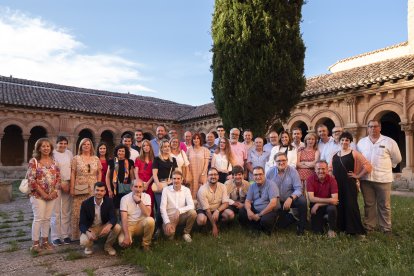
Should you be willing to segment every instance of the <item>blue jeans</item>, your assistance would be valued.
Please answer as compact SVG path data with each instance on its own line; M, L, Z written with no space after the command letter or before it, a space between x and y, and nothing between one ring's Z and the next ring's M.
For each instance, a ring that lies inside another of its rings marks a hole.
M162 217L160 211L161 198L162 194L163 193L154 193L155 201L155 215L156 221L155 228L157 229L161 229L162 227L162 222L163 224Z

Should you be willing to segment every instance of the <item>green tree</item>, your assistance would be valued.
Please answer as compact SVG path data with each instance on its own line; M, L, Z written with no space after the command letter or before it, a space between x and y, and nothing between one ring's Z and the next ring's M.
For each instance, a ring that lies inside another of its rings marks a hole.
M298 102L305 87L304 66L305 47L300 32L301 11L304 0L216 0L212 24L213 52L212 70L213 74L212 91L216 108L226 128L239 127L252 130L255 135L263 135L276 121L284 121L289 117L291 108Z

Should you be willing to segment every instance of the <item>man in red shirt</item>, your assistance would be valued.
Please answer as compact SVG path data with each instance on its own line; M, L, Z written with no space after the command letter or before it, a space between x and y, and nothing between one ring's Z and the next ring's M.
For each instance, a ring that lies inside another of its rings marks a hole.
M328 217L328 224L329 228L328 232L328 236L332 238L336 236L335 230L336 226L337 217L338 191L337 182L333 176L328 175L328 164L323 160L316 162L315 169L315 173L307 179L307 191L310 202L311 214L311 224L312 230L316 233L323 233L324 223L325 225L324 217L327 213Z

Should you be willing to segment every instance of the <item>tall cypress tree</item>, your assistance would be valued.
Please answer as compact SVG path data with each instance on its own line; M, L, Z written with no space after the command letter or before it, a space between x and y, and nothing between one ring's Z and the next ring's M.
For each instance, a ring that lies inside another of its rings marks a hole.
M305 87L304 66L305 47L300 32L301 11L304 0L216 0L212 26L213 45L212 49L213 55L212 68L213 76L212 89L215 105L226 127L239 127L252 130L255 135L263 135L276 121L284 121L289 117L291 108L298 102Z

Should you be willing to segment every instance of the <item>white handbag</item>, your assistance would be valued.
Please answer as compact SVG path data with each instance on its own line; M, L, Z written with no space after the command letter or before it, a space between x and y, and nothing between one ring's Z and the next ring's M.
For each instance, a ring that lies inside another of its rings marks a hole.
M21 192L26 195L27 195L31 192L31 188L29 186L28 178L28 174L30 169L28 169L26 173L25 179L22 180L19 187L20 192ZM38 164L36 158L32 158L35 160L36 168L37 170Z

